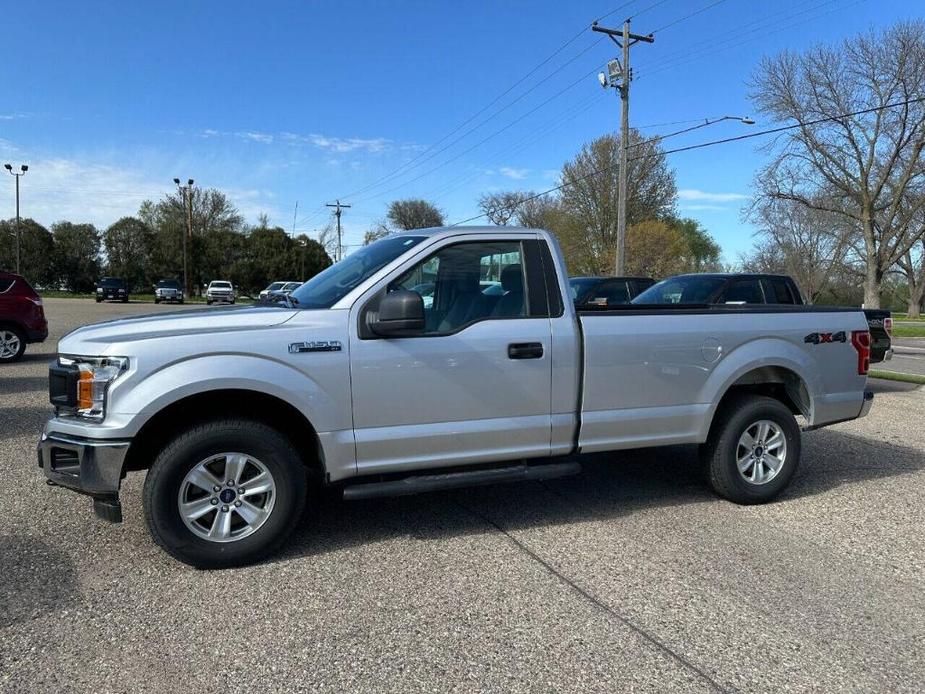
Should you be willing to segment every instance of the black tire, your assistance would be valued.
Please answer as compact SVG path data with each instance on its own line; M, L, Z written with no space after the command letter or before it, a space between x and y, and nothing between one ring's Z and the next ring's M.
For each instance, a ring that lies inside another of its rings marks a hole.
M5 332L12 333L18 341L18 349L12 354L5 357L0 355L0 363L6 364L15 362L21 359L26 349L26 336L24 332L15 326L0 326L0 332Z
M156 298L155 297L154 302L155 304L159 304L160 303L160 299Z
M184 299L179 299L178 302L178 304L184 304Z
M306 471L298 454L286 437L267 425L249 420L227 419L196 425L172 439L157 456L145 479L143 498L146 520L150 532L157 544L178 560L200 569L217 569L250 564L274 552L285 542L304 511L307 486ZM241 452L258 459L271 474L276 487L273 507L265 522L250 535L228 542L217 542L202 538L189 529L180 515L178 500L184 478L201 460L224 452Z
M102 299L98 298L96 299L96 303L102 303Z
M212 305L213 301L209 299L207 299L207 305Z
M756 504L771 501L785 489L795 473L799 463L801 451L801 441L800 430L792 412L780 401L767 396L744 394L731 399L716 413L710 435L701 452L703 462L710 485L719 496L740 504ZM764 483L757 484L745 479L745 473L740 473L737 461L740 439L746 431L756 423L764 420L770 421L778 426L786 442L786 454L782 465L774 476Z

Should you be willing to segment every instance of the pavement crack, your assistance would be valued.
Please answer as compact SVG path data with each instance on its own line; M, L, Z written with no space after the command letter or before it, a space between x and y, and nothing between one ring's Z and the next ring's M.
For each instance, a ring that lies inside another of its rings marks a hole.
M723 692L730 691L705 671L683 655L677 652L655 635L622 615L593 594L579 585L492 519L457 500L453 501L466 512L479 519L499 532L521 552L543 567L547 572L570 588L574 592L613 619L621 623L670 658L708 683L714 691Z

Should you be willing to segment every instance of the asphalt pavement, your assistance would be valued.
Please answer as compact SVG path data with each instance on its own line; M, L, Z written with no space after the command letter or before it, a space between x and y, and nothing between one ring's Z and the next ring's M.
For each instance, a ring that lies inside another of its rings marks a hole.
M0 372L0 692L181 692L403 691L527 692L712 691L921 691L925 676L925 391L915 386L872 380L877 397L868 418L805 434L802 466L787 493L774 504L745 508L714 498L699 476L693 449L683 447L587 458L581 475L558 480L363 502L342 502L329 493L317 496L284 553L258 566L217 572L200 572L171 560L152 543L144 526L140 497L144 473L131 473L123 487L125 523L112 526L94 518L87 498L45 485L35 461L34 443L49 411L45 375L58 338L77 325L133 313L172 310L163 306L47 300L52 338Z
M921 375L925 375L925 338L893 338L892 343L894 354L892 359L873 365L873 369Z

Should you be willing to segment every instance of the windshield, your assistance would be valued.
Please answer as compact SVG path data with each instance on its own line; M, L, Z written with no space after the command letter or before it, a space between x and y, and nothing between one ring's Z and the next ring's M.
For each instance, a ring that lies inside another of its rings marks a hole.
M157 288L172 288L177 289L181 286L177 280L162 280L157 283Z
M222 281L213 281L210 286L213 288L222 288L220 289L230 288L231 286L230 282Z
M329 308L379 270L422 241L424 237L399 235L381 239L358 250L310 279L293 292L291 296L293 302L300 308L324 309Z
M107 288L116 287L116 288L124 286L124 282L120 279L116 278L102 278L100 285Z
M709 303L715 292L723 286L726 280L721 277L696 275L669 278L654 285L634 298L631 303L636 304L700 304Z
M283 287L284 282L272 282L266 289L266 291L274 291L279 289Z

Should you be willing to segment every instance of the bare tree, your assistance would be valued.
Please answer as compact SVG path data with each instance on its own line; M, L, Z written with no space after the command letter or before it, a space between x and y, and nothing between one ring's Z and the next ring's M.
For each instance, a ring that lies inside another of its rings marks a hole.
M866 306L879 308L883 278L920 240L922 229L910 229L910 222L925 205L925 195L912 205L901 204L909 190L922 185L925 174L925 103L913 100L925 98L925 24L921 21L899 23L881 34L872 33L852 38L835 47L818 46L800 55L786 53L763 60L752 85L752 97L759 110L779 121L801 124L770 147L777 154L759 177L767 183L770 196L843 218L845 226L857 229L865 265L864 298ZM877 109L868 113L850 117L842 115L864 109Z
M840 226L844 221L842 216L808 207L796 201L758 194L744 218L758 226L757 234L763 243L759 243L755 253L767 263L772 257L775 266L773 270L793 277L809 302L813 304L828 287L837 267L844 263L853 231Z
M505 226L516 217L518 207L529 193L514 191L507 191L497 193L485 194L480 197L478 203L479 208L492 224L500 226Z
M366 231L363 240L363 246L368 245L391 234L392 232L385 221L380 221L374 226Z
M329 221L320 231L317 240L326 253L332 258L337 258L338 242L336 226L333 221Z
M587 273L604 274L613 266L616 240L620 140L617 136L607 135L585 145L575 159L563 166L562 181L567 184L562 193L561 204L573 221L566 228L566 233L575 234L576 238L567 241L560 236L563 247L570 246L581 250L588 257L582 263ZM630 131L627 201L627 227L648 220L665 217L672 213L676 196L674 173L670 168L657 140L643 138L636 130Z

